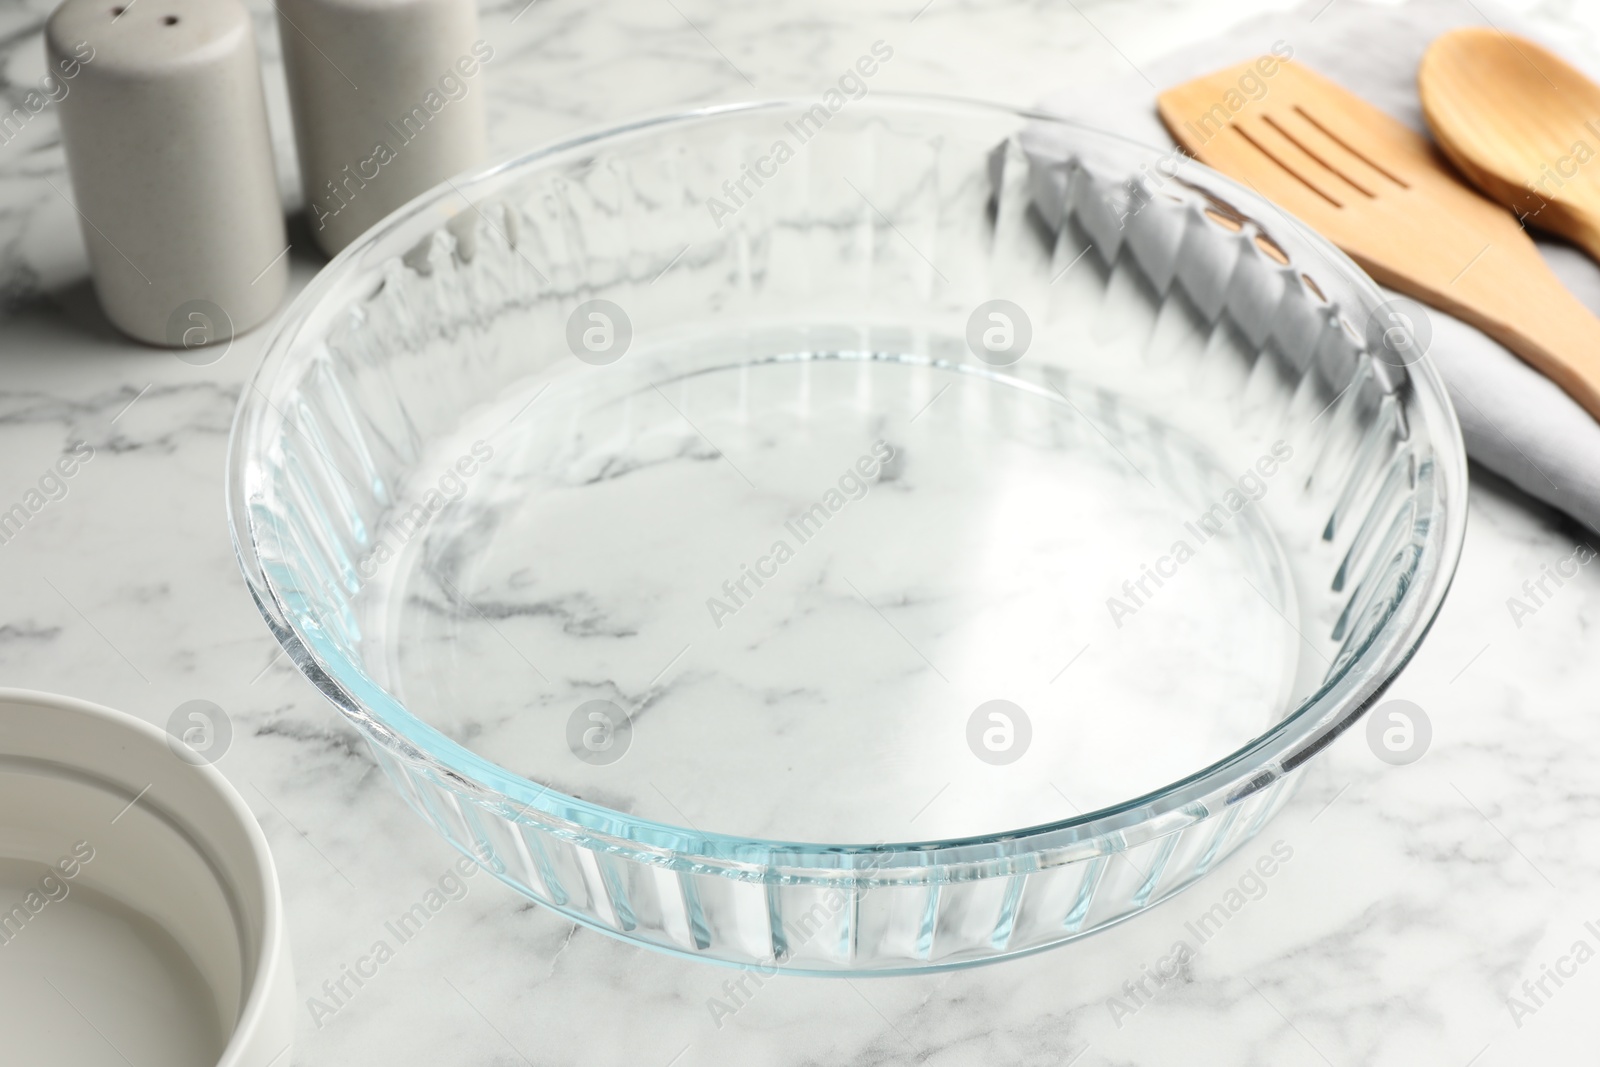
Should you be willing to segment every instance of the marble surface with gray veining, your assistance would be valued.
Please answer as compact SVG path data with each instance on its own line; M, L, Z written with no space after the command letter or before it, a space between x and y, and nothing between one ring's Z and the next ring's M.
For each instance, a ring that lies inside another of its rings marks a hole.
M638 950L564 921L477 875L362 985L334 985L387 934L385 924L441 884L456 855L422 826L375 767L357 736L281 657L249 600L232 557L221 496L226 434L242 381L259 356L264 330L239 339L221 362L201 368L117 337L95 307L53 115L48 107L0 145L0 511L21 500L59 456L86 441L94 456L0 551L0 684L70 693L162 723L184 700L211 699L230 715L235 738L219 765L261 821L279 865L303 1004L294 1064L943 1064L1513 1064L1593 1062L1600 1026L1592 1006L1600 985L1600 848L1590 849L1600 798L1588 761L1600 755L1590 630L1600 619L1600 570L1590 567L1533 602L1526 588L1590 534L1477 472L1462 566L1443 616L1390 695L1416 702L1432 720L1432 748L1413 766L1389 767L1354 730L1319 760L1301 794L1263 834L1189 892L1126 925L1036 957L938 976L849 980L745 979L738 972ZM1285 3L1184 0L933 0L715 5L696 0L492 0L483 7L483 34L496 51L484 74L495 155L645 113L759 96L813 93L879 38L897 50L879 86L1029 103L1056 87L1121 76L1178 44L1225 31L1229 19ZM0 8L0 89L9 111L42 73L43 0L10 0ZM255 10L285 197L299 203L271 3ZM1600 54L1600 16L1574 0L1522 4L1544 26ZM291 228L293 285L301 287L321 263L300 223ZM1201 938L1189 924L1223 900L1231 917ZM1258 858L1276 853L1270 878L1251 874Z

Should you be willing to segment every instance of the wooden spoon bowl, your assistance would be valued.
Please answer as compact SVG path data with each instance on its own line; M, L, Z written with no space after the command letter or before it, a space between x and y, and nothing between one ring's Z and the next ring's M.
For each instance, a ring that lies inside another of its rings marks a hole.
M1485 27L1468 27L1441 35L1427 50L1418 70L1418 86L1425 117L1442 151L1485 194L1514 211L1525 223L1566 237L1600 260L1600 86L1550 51L1532 41Z

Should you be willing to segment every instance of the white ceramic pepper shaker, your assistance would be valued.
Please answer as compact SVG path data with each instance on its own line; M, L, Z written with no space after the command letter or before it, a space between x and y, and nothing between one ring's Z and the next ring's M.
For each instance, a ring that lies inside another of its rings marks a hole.
M286 239L253 29L247 11L237 0L66 0L48 20L45 43L52 69L73 60L81 67L60 107L62 136L96 290L107 316L118 328L142 342L186 348L227 339L265 319L280 304L287 282Z
M479 37L475 0L278 0L279 25L294 115L307 219L318 244L332 256L379 220L420 193L483 160L486 144L482 67L493 59L494 49Z

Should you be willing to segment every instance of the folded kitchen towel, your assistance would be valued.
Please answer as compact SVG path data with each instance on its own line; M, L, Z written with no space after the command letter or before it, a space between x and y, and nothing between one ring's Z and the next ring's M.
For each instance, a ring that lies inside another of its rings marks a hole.
M1186 47L1114 82L1058 93L1043 100L1042 109L1152 145L1170 147L1174 143L1156 114L1156 92L1285 45L1295 60L1334 80L1415 129L1426 133L1415 81L1419 61L1433 38L1457 26L1490 23L1506 31L1540 38L1485 0L1469 5L1456 0L1416 0L1400 6L1370 4L1356 0L1314 0L1300 7L1233 26L1217 39ZM1600 424L1560 388L1484 334L1439 310L1428 308L1433 337L1428 352L1444 378L1461 423L1469 457L1535 496L1600 531ZM1554 272L1588 308L1600 314L1600 266L1570 245L1534 232L1542 253ZM1593 76L1593 65L1547 37L1541 41Z

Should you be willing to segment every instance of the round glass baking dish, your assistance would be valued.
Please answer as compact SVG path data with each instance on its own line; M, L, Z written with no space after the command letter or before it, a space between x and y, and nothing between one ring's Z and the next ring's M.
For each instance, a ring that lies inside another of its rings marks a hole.
M1463 535L1467 471L1458 428L1436 372L1402 345L1369 347L1392 323L1380 292L1345 256L1261 199L1198 164L1039 114L946 99L836 95L656 118L569 141L456 180L412 202L338 256L290 307L242 399L231 439L228 507L240 562L259 609L296 664L359 729L407 801L454 845L531 898L611 935L698 958L809 973L907 972L1036 951L1128 917L1190 884L1257 831L1287 800L1303 763L1359 718L1414 652L1444 599Z

